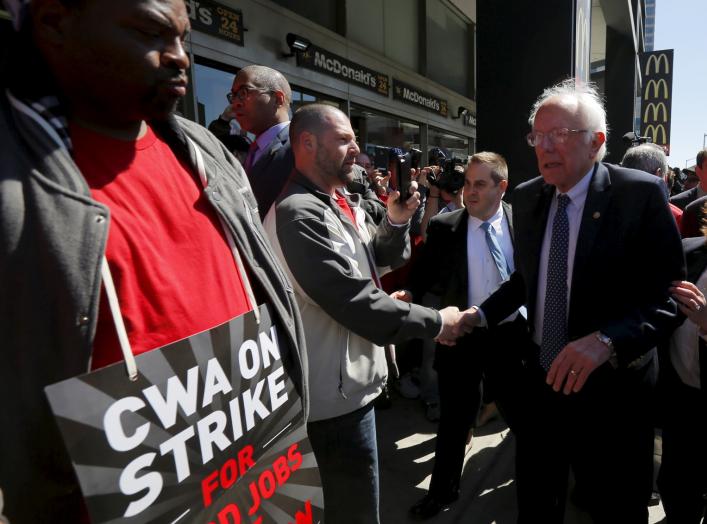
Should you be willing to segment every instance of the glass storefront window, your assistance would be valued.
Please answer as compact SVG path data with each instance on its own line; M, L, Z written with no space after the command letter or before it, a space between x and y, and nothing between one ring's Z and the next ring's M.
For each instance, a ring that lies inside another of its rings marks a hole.
M300 88L296 86L291 86L292 92L292 96L291 113L293 114L296 110L305 105L313 103L321 103L331 105L339 109L343 110L343 103L336 99L317 93Z
M346 2L346 22L347 26L346 37L357 43L382 54L413 70L418 70L419 53L418 48L418 23L419 11L417 3L406 0L358 0L354 2Z
M360 106L352 105L350 119L361 149L374 158L376 147L398 147L406 151L412 148L420 148L420 127L418 123L402 120L398 117L381 114Z
M428 151L435 147L442 149L448 158L458 158L466 161L470 153L469 142L469 138L453 134L449 132L430 127L428 128Z
M474 54L474 39L472 25L460 17L448 6L440 0L426 0L427 18L427 69L426 73L428 77L466 97L473 98L475 89L473 60Z
M217 64L197 57L193 70L196 97L197 101L197 123L207 127L213 120L217 120L228 104L226 94L231 91L233 81L238 69L221 64ZM231 124L234 128L233 134L242 134L236 121L232 120Z

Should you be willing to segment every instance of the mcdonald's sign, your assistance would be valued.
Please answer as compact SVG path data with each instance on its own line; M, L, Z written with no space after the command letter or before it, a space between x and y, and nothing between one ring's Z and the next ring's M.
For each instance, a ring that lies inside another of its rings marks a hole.
M640 118L641 126L640 135L651 137L654 143L664 147L669 155L672 88L673 58L673 50L662 50L640 54L640 63L642 76L641 109Z
M661 79L657 81L654 79L647 80L644 97L644 101L653 98L660 98L666 100L669 98L669 91L667 83L665 79ZM659 96L662 91L663 97ZM651 89L653 94L651 95Z
M666 128L663 124L653 125L655 124L649 124L642 133L644 137L645 136L651 137L653 143L658 144L668 144Z
M651 102L646 105L643 115L643 122L667 122L668 118L668 112L664 102L655 103Z
M655 66L654 67L654 73L657 74L659 73L661 68L661 64L664 64L665 68L665 73L670 75L670 64L667 56L665 52L661 52L660 54L652 54L649 56L646 64L645 75L648 76L651 74L651 65Z

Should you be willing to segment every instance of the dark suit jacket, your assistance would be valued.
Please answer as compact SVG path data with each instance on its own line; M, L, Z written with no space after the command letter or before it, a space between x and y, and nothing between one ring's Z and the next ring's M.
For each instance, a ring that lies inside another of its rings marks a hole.
M707 240L703 237L697 238L687 238L683 240L683 247L685 255L687 268L687 280L696 284L702 274L707 268ZM699 361L703 393L707 394L707 358L707 350L704 344L700 344L700 357Z
M705 215L704 209L707 202L707 195L696 199L689 203L684 209L681 225L681 231L683 238L698 237L702 237L701 229L704 225Z
M253 192L258 204L261 220L263 219L281 191L294 167L294 157L290 146L289 125L280 131L276 137L269 143L266 149L247 173Z
M574 262L568 318L568 330L570 341L599 330L613 339L620 365L625 366L654 348L661 339L667 337L678 323L677 308L668 291L671 281L683 278L685 273L680 237L669 209L660 179L645 173L598 162L590 184L582 217ZM517 187L513 195L515 234L515 271L509 280L481 306L489 325L495 325L522 304L527 304L531 330L535 317L540 255L550 206L555 189L539 177Z
M451 212L433 217L429 223L427 233L427 240L412 270L410 288L414 300L421 300L426 292L430 292L441 297L441 307L454 306L464 310L472 305L468 303L468 269L467 246L468 214L465 207ZM502 201L505 216L513 239L513 222L511 206Z
M687 238L682 241L686 262L687 276L687 280L695 284L701 275L707 267L707 241L704 236L697 238Z
M698 186L695 187L686 191L680 193L670 198L670 202L678 207L683 210L692 202L698 198Z

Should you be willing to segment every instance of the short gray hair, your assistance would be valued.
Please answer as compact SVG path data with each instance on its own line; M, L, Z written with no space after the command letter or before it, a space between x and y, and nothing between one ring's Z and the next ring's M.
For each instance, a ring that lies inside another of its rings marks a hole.
M660 169L663 177L668 173L668 165L667 158L662 148L655 144L647 143L628 148L620 164L624 167L636 169L644 171L654 175L657 174L657 170Z
M292 93L290 85L282 73L274 69L260 65L249 65L238 71L249 75L256 87L276 91L284 92L285 104L289 107L292 101Z
M544 90L532 107L528 122L532 128L538 111L547 101L553 98L569 98L575 100L582 111L588 119L587 125L591 127L590 131L602 131L607 139L598 152L596 160L601 161L607 153L608 130L606 112L602 98L594 84L590 83L578 82L573 78L569 78Z

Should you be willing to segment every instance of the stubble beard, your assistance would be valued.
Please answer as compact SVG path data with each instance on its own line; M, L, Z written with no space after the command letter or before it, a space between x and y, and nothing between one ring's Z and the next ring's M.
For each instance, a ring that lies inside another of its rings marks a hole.
M353 170L353 166L350 165L346 166L338 163L328 155L326 151L319 149L316 155L316 163L320 171L326 175L330 179L334 179L338 182L336 186L347 185L354 179Z

